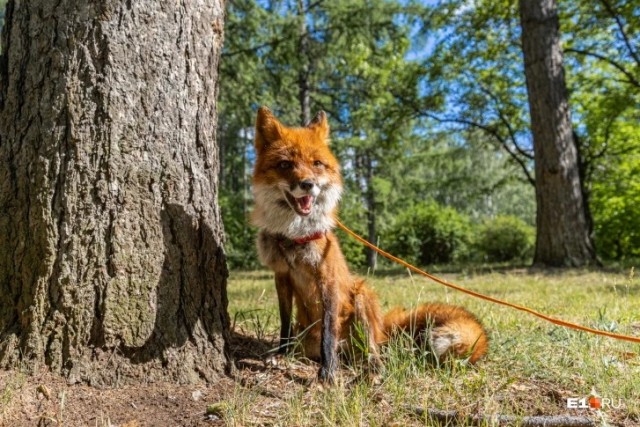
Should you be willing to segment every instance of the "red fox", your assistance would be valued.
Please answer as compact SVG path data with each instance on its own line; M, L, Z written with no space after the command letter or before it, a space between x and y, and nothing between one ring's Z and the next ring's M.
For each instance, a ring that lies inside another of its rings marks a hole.
M253 189L255 204L252 221L259 229L257 245L260 260L274 271L281 323L279 351L285 352L296 334L302 334L301 347L305 356L320 361L319 380L333 383L338 363L338 352L351 346L357 327L365 338L370 366L375 368L381 365L378 347L386 342L396 330L411 332L417 341L425 341L439 361L451 356L469 359L473 364L487 352L488 338L482 326L473 314L461 307L443 304L425 304L411 311L396 308L383 316L375 293L367 287L364 281L351 275L334 232L337 208L343 188L339 164L329 148L329 126L325 113L320 111L305 128L287 128L277 120L268 108L262 106L257 113L255 141L256 161L253 176ZM293 303L296 307L296 326L292 325Z

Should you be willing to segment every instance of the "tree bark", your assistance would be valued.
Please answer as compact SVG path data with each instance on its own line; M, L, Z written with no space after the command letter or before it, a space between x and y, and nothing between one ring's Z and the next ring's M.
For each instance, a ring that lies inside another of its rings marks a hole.
M301 62L298 74L298 93L300 108L300 112L301 126L307 126L311 120L310 97L311 86L310 85L311 66L310 64L311 60L309 50L309 38L306 19L307 20L306 8L304 4L304 0L298 0L297 4L300 23L298 52Z
M223 42L223 1L187 0L180 2L112 0L87 1L67 0L9 1L3 35L4 54L0 63L0 353L0 368L21 364L36 370L44 365L74 381L113 385L120 382L166 380L189 383L215 379L228 365L226 350L228 327L225 254L222 247L223 231L217 204L218 159L215 139L218 60Z
M373 185L374 171L373 160L370 153L366 153L364 157L365 167L365 174L366 186L365 197L367 208L367 234L369 242L377 245L376 206L375 190L374 190ZM377 263L377 252L367 247L366 250L367 264L368 268L375 270Z
M537 231L534 264L552 266L579 266L596 262L593 246L587 223L579 173L577 148L574 140L564 74L556 0L520 0L523 51L535 155L535 169L537 212Z

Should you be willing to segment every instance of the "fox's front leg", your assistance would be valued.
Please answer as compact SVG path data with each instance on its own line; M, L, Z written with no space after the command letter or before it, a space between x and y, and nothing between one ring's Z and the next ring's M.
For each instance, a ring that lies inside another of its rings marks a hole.
M292 309L292 301L293 297L292 292L292 285L288 273L276 273L275 278L276 287L278 299L280 319L281 323L279 348L278 349L278 353L284 353L290 350L292 329L291 319Z
M338 299L328 284L323 284L322 289L323 315L322 322L321 345L321 367L318 374L320 381L329 383L333 383L335 379L335 373L337 369L337 348L339 332L338 329Z

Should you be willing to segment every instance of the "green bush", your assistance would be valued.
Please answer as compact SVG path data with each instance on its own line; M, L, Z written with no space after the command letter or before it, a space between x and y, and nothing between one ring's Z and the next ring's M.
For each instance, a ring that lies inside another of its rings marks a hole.
M467 257L471 233L471 224L468 217L459 213L453 208L440 205L433 201L418 204L404 211L397 216L395 223L383 237L381 245L395 255L408 261L422 265L453 262Z
M604 171L599 171L602 175L592 186L591 207L595 224L595 244L599 256L608 260L634 259L640 257L640 155L613 166L609 164Z
M242 194L236 195L228 195L222 194L219 198L219 204L224 225L226 239L224 246L227 258L227 262L230 269L254 269L260 267L255 241L256 241L257 228L250 225L247 213L243 212Z
M495 261L499 262L520 259L524 259L531 256L534 242L534 228L530 226L520 219L513 216L497 216L497 217L487 221L480 227L475 245L479 253L488 261Z
M340 220L358 234L362 236L366 236L366 232L367 222L366 213L362 206L362 202L355 192L349 192L344 195L340 205L339 216ZM340 247L349 264L353 267L358 268L366 268L367 264L366 247L336 227L336 233L340 242Z

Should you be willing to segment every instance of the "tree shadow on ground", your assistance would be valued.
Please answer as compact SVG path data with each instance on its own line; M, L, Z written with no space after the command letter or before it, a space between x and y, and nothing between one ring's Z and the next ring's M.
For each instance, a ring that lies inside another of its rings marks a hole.
M304 386L307 386L315 380L318 367L316 363L302 357L296 357L289 359L285 356L288 361L277 367L281 362L276 361L274 365L267 361L276 354L278 338L269 339L262 339L236 332L231 332L229 350L236 369L240 372L241 382L246 385L248 377L253 377L254 374L260 372L270 372L275 375L280 375L288 380ZM297 369L290 369L291 365L295 365Z
M229 354L235 361L248 358L259 360L266 360L270 355L274 354L276 348L277 342L276 340L262 339L234 331L230 333L229 346Z

